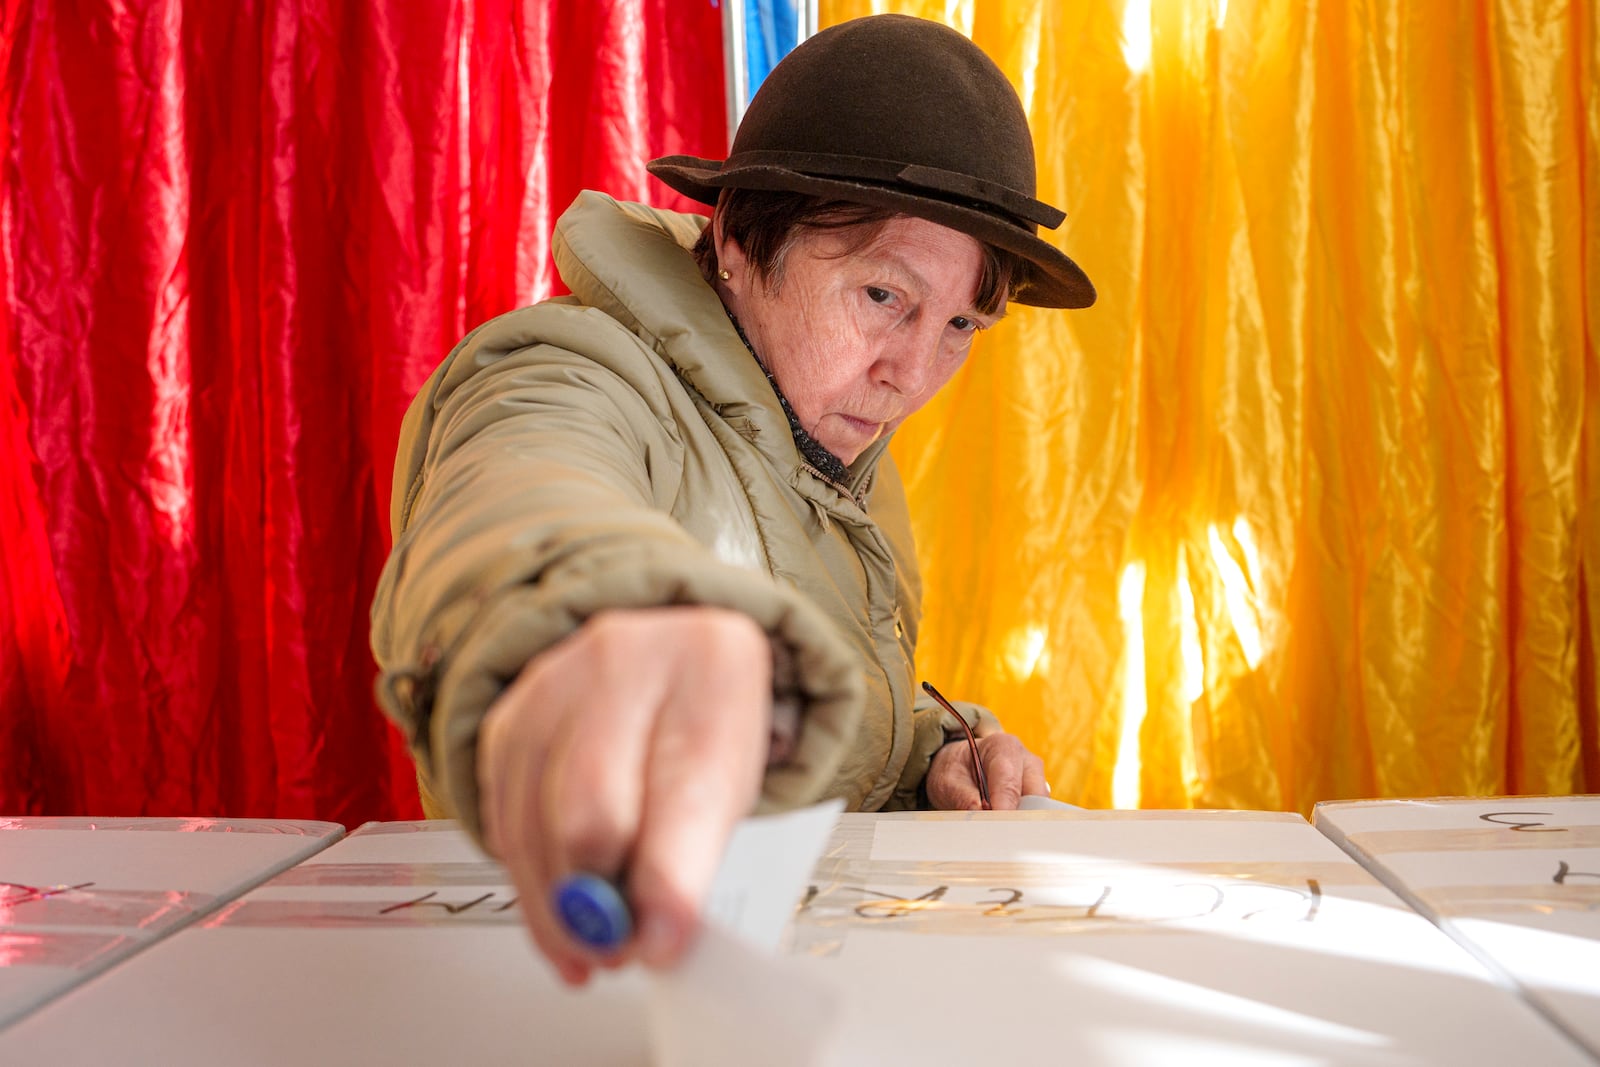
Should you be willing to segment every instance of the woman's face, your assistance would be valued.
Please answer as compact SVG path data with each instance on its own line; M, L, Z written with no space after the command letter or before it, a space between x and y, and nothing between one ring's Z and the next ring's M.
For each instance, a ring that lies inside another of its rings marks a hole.
M977 331L998 321L1005 309L986 315L973 308L983 260L980 245L969 236L925 220L901 217L888 221L867 245L847 252L860 235L848 230L803 231L788 251L770 288L755 276L737 245L724 237L719 243L719 262L732 276L720 284L725 298L806 431L847 465L931 398L961 366Z

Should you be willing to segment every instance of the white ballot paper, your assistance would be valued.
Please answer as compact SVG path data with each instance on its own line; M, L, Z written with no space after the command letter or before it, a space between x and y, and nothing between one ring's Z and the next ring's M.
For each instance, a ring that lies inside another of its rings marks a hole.
M830 1062L839 1021L840 993L836 985L812 966L814 961L776 955L779 942L844 805L835 801L793 813L748 819L737 828L718 873L705 914L707 926L686 960L674 971L652 977L648 1011L654 1067L715 1067L760 1064L770 1067L822 1067Z
M1024 795L1019 801L1019 810L1026 811L1084 811L1081 807L1054 800L1045 795Z

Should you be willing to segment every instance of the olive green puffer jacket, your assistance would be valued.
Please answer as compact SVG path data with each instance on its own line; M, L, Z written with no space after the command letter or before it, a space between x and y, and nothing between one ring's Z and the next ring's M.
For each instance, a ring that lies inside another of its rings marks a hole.
M920 591L902 485L881 440L855 461L847 485L833 484L803 461L778 399L688 252L706 221L583 193L559 221L553 238L557 266L573 294L497 317L465 338L424 385L405 418L398 453L392 516L395 541L371 613L381 701L410 738L428 806L478 829L475 742L483 713L525 663L601 610L701 603L740 610L762 626L773 641L775 699L798 700L802 711L793 757L767 771L761 808L787 807L834 795L863 810L913 806L933 752L945 741L944 713L913 696L913 662ZM986 713L967 704L970 722Z

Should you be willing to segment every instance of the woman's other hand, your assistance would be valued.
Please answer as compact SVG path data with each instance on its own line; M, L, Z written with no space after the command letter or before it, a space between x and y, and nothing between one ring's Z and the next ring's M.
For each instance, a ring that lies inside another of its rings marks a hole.
M977 738L977 748L984 767L992 810L1016 810L1023 795L1047 795L1049 791L1040 757L1029 751L1014 734L994 732ZM932 808L940 810L982 810L983 804L973 767L969 743L964 738L944 744L934 755L925 782L926 793Z
M654 968L673 965L687 947L734 823L751 812L761 787L769 740L772 659L768 637L748 616L722 609L696 606L607 612L592 617L577 632L532 660L490 709L481 729L477 759L485 840L511 873L532 938L567 983L583 984L595 966L617 966L635 958ZM635 933L617 952L602 957L573 939L552 910L552 889L559 880L582 871L615 880L631 907Z

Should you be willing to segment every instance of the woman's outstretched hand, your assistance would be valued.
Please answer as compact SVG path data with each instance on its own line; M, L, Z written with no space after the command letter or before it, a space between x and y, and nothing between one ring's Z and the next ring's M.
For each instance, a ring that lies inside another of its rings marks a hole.
M605 612L589 619L578 631L532 660L490 709L482 723L477 758L484 835L489 848L509 868L533 940L567 983L583 984L596 966L615 966L636 959L651 967L670 967L687 949L732 828L757 802L768 752L771 711L771 650L766 633L743 613L695 606ZM600 955L568 934L552 907L552 888L565 877L585 871L614 881L630 905L634 927L631 939L610 955Z

